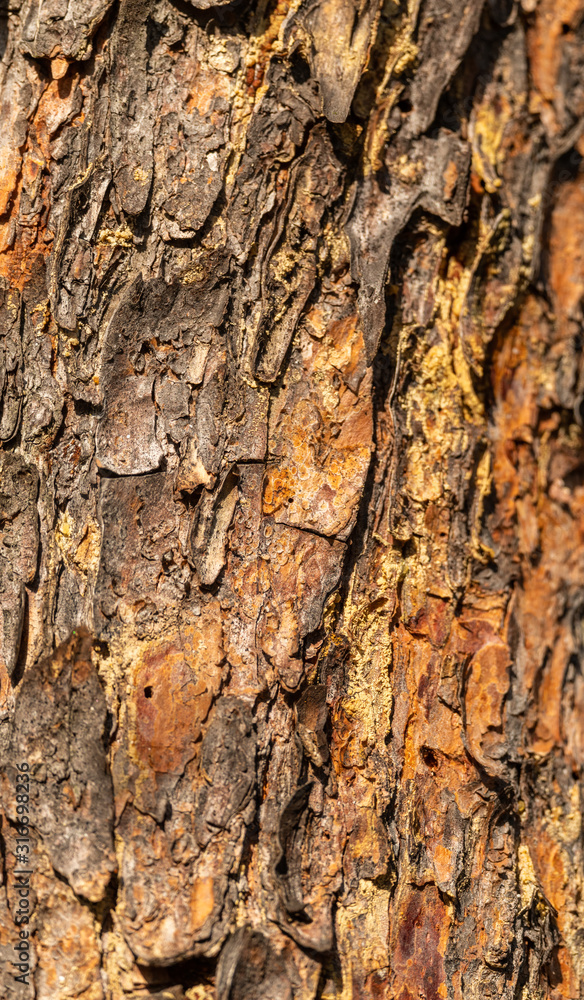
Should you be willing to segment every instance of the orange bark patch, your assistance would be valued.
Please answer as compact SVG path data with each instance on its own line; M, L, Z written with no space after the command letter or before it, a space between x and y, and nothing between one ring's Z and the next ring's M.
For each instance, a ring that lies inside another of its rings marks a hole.
M193 884L190 896L190 900L191 924L194 930L200 930L204 925L208 918L212 915L214 907L214 879L210 876L196 879Z
M482 647L473 657L466 689L466 704L467 736L470 749L474 756L483 763L486 758L497 759L497 749L503 743L502 722L502 711L504 699L509 688L509 674L510 660L508 647L500 640L495 639Z
M370 396L371 374L362 369L364 349L363 338L356 314L330 322L323 335L323 316L314 308L307 321L307 331L318 329L319 340L306 338L305 348L306 384L310 386L308 394L303 387L288 386L285 409L275 415L270 446L279 463L268 468L264 492L264 512L275 514L276 521L300 528L309 528L327 535L338 535L346 528L355 512L368 470L372 446L372 409Z
M455 191L458 178L458 170L455 160L450 160L443 174L444 186L444 197L445 201L449 201Z
M168 643L146 656L137 676L137 747L140 758L146 761L155 771L163 773L181 770L192 751L193 744L200 734L200 722L205 718L211 703L211 696L204 683L184 661L182 650Z
M549 264L550 284L554 299L554 307L560 321L571 316L579 309L584 290L584 174L580 174L577 178L564 184L552 215L552 219L549 250Z
M39 886L40 920L35 941L37 952L37 967L35 971L36 996L41 1000L52 1000L56 997L81 997L85 1000L103 1000L104 995L100 972L101 951L93 915L89 909L78 901L70 890L57 884L51 893L47 892L47 880L43 877Z
M158 773L180 772L193 754L193 746L200 736L201 727L220 685L221 639L221 627L218 615L215 620L206 621L205 632L188 626L180 635L148 649L137 669L135 682L136 698L136 745L139 759Z
M544 104L544 121L554 132L558 130L556 118L557 102L560 98L561 90L561 72L566 46L566 36L577 28L582 16L583 8L582 0L540 0L536 7L534 20L527 33L527 47L530 64L530 69L534 84Z
M147 811L155 809L161 785L167 776L178 776L195 756L202 725L221 686L224 655L222 645L222 628L217 605L207 605L195 624L185 625L180 632L171 632L164 641L152 642L138 654L130 680L132 695L127 711L120 721L120 730L113 752L112 769L117 817L121 815L128 801L135 801L138 807Z
M393 954L394 981L392 995L401 1000L418 1000L421 996L428 1000L443 1000L446 996L446 978L444 958L450 925L450 915L435 886L428 886L422 890L415 888L409 889L396 915L396 922L398 926L396 945Z

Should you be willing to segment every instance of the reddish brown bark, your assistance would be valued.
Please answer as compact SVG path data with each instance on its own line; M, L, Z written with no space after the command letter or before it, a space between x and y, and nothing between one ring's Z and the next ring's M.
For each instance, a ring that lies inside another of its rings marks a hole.
M580 998L584 972L581 792L584 745L583 617L584 541L582 315L584 268L582 9L581 0L505 2L307 0L233 4L200 0L87 0L74 5L28 0L2 7L0 468L2 884L0 888L2 995L13 1000L119 1000L142 997L232 1000ZM29 762L32 861L29 983L18 982L10 966L18 938L18 764Z

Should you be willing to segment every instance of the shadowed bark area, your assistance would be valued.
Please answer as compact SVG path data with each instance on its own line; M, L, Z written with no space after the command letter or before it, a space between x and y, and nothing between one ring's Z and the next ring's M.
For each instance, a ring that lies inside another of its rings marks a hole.
M584 0L259 0L258 4L203 0L5 0L0 4L1 98L0 161L0 798L0 993L9 1000L447 1000L581 1000L584 977L582 770L584 759L584 377L582 332L584 287ZM15 981L17 765L29 762L32 865L30 984Z

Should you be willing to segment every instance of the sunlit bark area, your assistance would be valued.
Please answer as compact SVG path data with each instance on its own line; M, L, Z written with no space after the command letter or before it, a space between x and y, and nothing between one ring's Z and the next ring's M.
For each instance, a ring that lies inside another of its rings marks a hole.
M17 1000L581 1000L584 980L582 769L584 762L584 339L584 5L582 0L241 0L5 0L0 6L0 581L1 997ZM14 964L23 929L29 933L24 975ZM25 860L31 873L28 896L16 875Z

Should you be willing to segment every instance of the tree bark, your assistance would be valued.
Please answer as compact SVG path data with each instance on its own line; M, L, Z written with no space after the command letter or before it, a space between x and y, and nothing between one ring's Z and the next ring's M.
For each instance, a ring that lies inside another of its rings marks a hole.
M1 22L0 346L1 828L0 943L2 995L10 1000L120 1000L143 997L233 1000L429 1000L581 998L584 980L584 883L581 792L584 757L584 368L581 361L584 282L583 0L291 0L227 3L222 0L3 0ZM20 982L13 964L21 930L28 930L30 975ZM32 872L28 897L15 873L25 859ZM31 828L18 839L26 804Z

